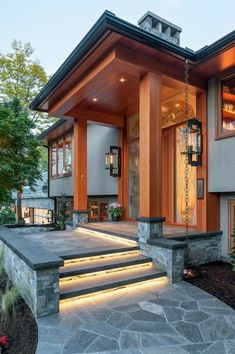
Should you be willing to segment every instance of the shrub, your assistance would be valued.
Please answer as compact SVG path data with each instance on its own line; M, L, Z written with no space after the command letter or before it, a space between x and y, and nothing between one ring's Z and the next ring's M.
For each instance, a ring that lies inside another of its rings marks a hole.
M235 271L235 226L234 226L231 236L233 240L233 244L232 251L230 255L231 262L233 271Z
M61 230L64 230L66 221L70 218L69 212L70 208L70 204L66 199L65 195L63 195L59 198L58 202L58 206L57 211L55 214L55 218L56 224L58 224L60 226Z
M16 220L15 215L15 213L11 206L7 205L5 206L1 206L0 209L0 224L14 224Z

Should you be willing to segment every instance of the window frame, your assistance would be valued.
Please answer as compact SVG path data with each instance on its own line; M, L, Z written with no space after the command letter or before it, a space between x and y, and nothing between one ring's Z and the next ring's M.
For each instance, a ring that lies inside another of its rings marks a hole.
M65 136L60 138L52 143L51 142L50 149L50 179L62 178L71 176L72 174L72 135L67 135ZM59 153L58 155L59 148L59 144L60 142L60 145L62 140L63 148L63 166L62 171L66 166L70 166L67 164L66 163L66 153L65 151L68 139L70 139L71 143L71 162L70 167L71 165L71 169L68 173L64 174L59 174L58 167L58 160ZM56 163L55 173L53 173L53 167L52 160L53 149L54 147L56 149L55 154L56 158L55 165Z
M228 76L220 78L221 79L217 80L216 89L217 93L215 102L216 106L215 108L216 116L216 133L215 140L228 138L232 137L235 137L235 130L230 132L223 132L222 129L223 121L222 123L223 115L223 82L225 82L228 80L232 80L230 79L235 78L234 74Z

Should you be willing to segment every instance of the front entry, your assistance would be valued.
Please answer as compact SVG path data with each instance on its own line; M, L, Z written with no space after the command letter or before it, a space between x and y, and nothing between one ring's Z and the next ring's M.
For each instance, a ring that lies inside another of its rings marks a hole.
M181 128L185 125L181 124L163 129L162 139L163 147L163 167L162 171L163 177L163 214L166 218L166 222L170 224L183 225L185 222L185 156L180 154L180 140ZM189 165L189 224L195 227L197 222L196 217L197 212L196 207L196 168Z

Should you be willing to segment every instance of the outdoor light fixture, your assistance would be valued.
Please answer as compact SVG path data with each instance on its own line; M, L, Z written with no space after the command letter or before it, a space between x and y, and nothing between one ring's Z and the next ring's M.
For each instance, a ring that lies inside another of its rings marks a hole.
M110 171L110 176L115 177L119 177L121 174L121 148L116 146L110 146L110 150L109 152L105 154L105 169L111 170Z
M187 127L182 128L181 131L181 137L180 141L181 149L181 154L187 155L188 159L188 164L192 166L201 166L202 164L202 126L201 121L195 118L191 118L193 119L188 119L187 123Z

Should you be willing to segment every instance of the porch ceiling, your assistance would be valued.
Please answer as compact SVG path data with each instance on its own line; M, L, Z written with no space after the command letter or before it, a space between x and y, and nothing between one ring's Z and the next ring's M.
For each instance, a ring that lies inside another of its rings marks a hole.
M52 115L63 118L75 118L86 119L91 122L98 122L105 125L124 126L124 117L129 116L137 112L139 107L139 84L140 78L148 72L151 65L153 71L159 71L159 67L151 58L143 63L141 56L136 57L134 62L133 57L129 58L128 51L117 48L112 51L82 80L75 85L59 99L51 102L49 113ZM162 101L173 97L184 90L184 83L164 75L162 77ZM190 92L195 94L197 89L191 85Z

